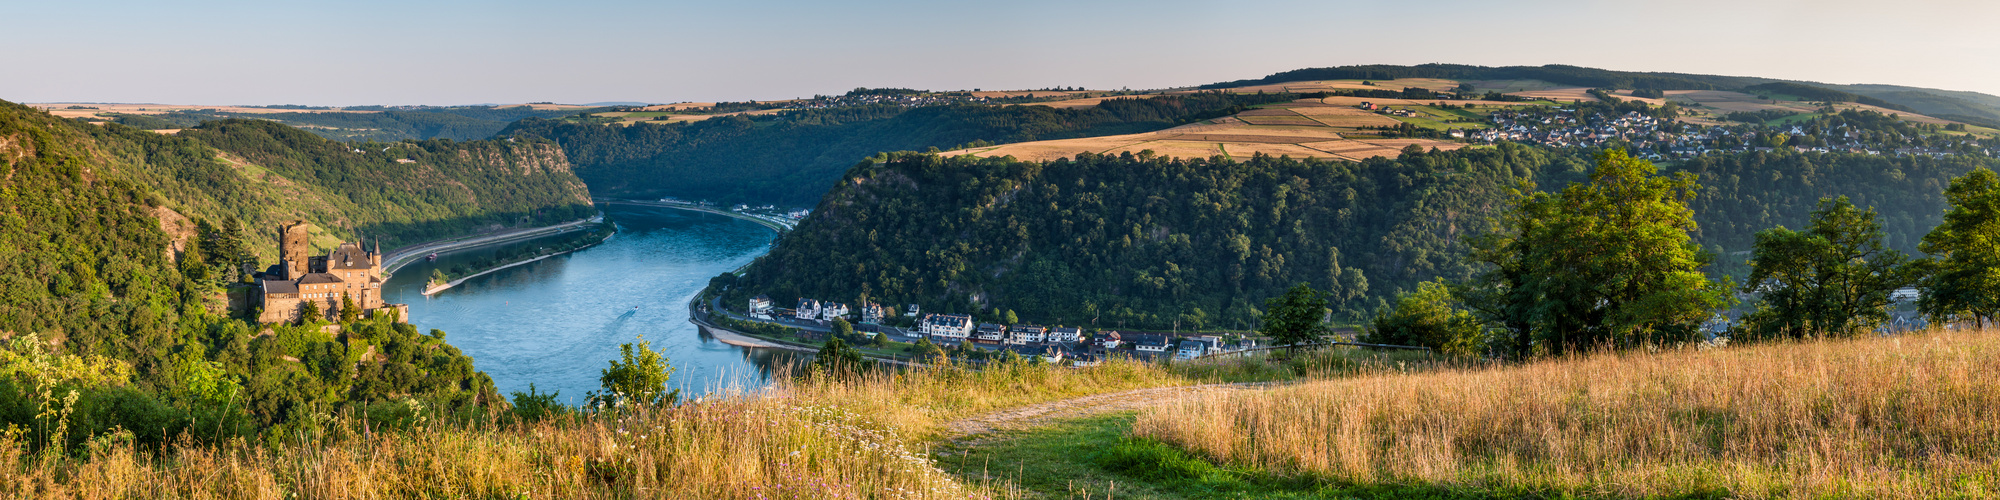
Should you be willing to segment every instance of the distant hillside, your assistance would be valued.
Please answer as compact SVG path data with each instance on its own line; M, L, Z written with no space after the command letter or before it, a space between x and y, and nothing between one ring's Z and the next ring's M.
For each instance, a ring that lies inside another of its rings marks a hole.
M1425 64L1413 66L1385 65L1362 65L1303 69L1280 72L1265 77L1203 85L1203 89L1219 89L1298 81L1355 79L1366 80L1388 80L1400 78L1428 78L1466 81L1489 80L1537 80L1576 87L1666 90L1750 90L1758 86L1776 84L1784 86L1794 95L1832 96L1837 100L1911 111L1945 119L2000 128L2000 97L1975 92L1951 91L1891 85L1839 85L1768 78L1656 72L1628 72L1564 65L1493 67L1451 64Z
M1730 90L1778 80L1764 78L1646 72L1628 72L1564 65L1492 67L1452 64L1425 64L1414 66L1384 65L1363 65L1291 70L1256 79L1240 80L1204 85L1204 89L1225 88L1294 81L1354 79L1367 80L1388 80L1402 78L1430 78L1460 80L1538 80L1581 87L1672 90Z
M551 142L528 140L453 141L441 140L346 144L325 139L298 129L265 120L224 120L181 131L177 137L215 148L222 164L268 200L224 208L257 224L298 217L314 221L332 236L378 238L386 248L419 241L508 226L536 225L587 217L592 211L587 187L573 173L563 151Z
M119 106L110 110L85 116L91 120L105 120L145 129L178 129L195 127L205 122L230 119L268 120L300 128L326 138L345 141L384 141L446 139L463 141L489 138L515 121L527 118L554 118L595 111L597 108L540 108L523 105L519 106L465 106L416 108L412 109L375 106L360 106L329 110L271 111L267 109L213 108L177 109L160 113L156 107L144 113L120 109L134 106Z
M1898 103L1918 112L1942 118L1991 127L2000 128L2000 97L1976 92L1942 90L1889 85L1862 84L1858 85L1826 85L1827 87Z
M747 201L810 205L848 168L861 159L885 151L940 149L1040 140L1147 132L1239 112L1251 105L1291 100L1289 94L1235 95L1203 94L1108 100L1091 107L1061 109L1035 105L956 105L913 107L883 104L720 117L691 122L642 123L623 126L548 120L524 120L502 132L502 136L544 138L560 144L594 192L603 195L644 197L673 196L729 202Z

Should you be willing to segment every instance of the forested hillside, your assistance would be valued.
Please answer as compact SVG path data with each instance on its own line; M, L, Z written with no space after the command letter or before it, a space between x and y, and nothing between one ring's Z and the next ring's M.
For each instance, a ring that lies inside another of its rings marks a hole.
M1112 100L1095 107L1067 109L1028 105L1004 106L960 105L917 107L878 105L795 111L772 115L723 117L677 124L640 124L623 127L549 120L524 120L502 132L501 136L547 138L560 143L579 173L599 195L642 197L675 196L726 202L748 201L811 205L858 159L884 152L1145 132L1242 111L1246 106L1292 99L1290 94L1248 95L1196 94L1140 99Z
M1475 270L1462 259L1465 239L1488 229L1488 218L1509 203L1511 191L1531 181L1540 189L1555 189L1586 178L1592 152L1503 145L1444 152L1406 151L1399 159L1377 158L1357 163L1255 157L1245 161L1087 155L1045 163L901 153L876 158L852 169L809 217L730 289L733 295L769 294L781 303L803 296L827 300L922 304L926 311L990 313L1013 309L1027 321L1152 328L1249 327L1264 300L1301 281L1331 292L1335 311L1356 320L1402 290L1412 290L1417 282L1439 277L1463 280ZM1940 219L1944 183L1979 164L1972 160L1785 153L1710 157L1665 169L1697 172L1704 186L1692 204L1699 227L1696 243L1723 254L1718 261L1741 262L1754 232L1777 225L1800 228L1820 196L1848 195L1883 212L1891 245L1908 249ZM1740 266L1720 265L1716 272L1742 273Z
M0 105L0 213L0 362L0 425L25 430L30 444L75 446L85 438L118 429L141 444L156 445L183 434L203 440L255 435L262 428L290 426L291 431L268 434L302 439L319 430L315 419L346 411L369 413L378 425L408 426L418 406L459 412L499 401L489 378L472 370L471 360L443 342L443 332L421 335L413 325L345 318L337 336L322 325L256 325L228 314L223 297L244 246L267 246L266 239L183 217L184 212L250 218L239 203L272 194L267 183L249 185L209 159L216 153L195 140L79 123L6 102ZM281 184L305 187L320 179L301 178Z
M443 139L350 145L321 138L298 129L267 121L225 120L182 131L179 137L223 152L222 162L263 191L292 189L294 193L270 192L281 200L289 198L303 202L272 207L233 207L229 212L259 214L277 219L303 217L339 236L380 239L386 249L408 243L506 226L535 225L578 219L592 214L587 187L571 171L563 151L548 141L508 140L457 142Z
M325 246L342 239L379 240L385 248L496 227L573 220L590 214L587 188L570 172L560 149L546 141L449 141L343 144L269 121L223 120L168 136L118 125L97 126L56 119L45 126L86 136L96 159L112 171L159 194L161 202L189 217L208 219L222 227L232 220L259 239L247 249L267 259L275 258L275 245L261 241L281 221L304 218L318 226L317 243Z
M180 111L160 114L120 114L112 116L114 122L145 129L177 129L195 127L205 122L232 119L270 120L301 128L316 135L342 141L385 141L447 139L464 141L488 138L515 121L526 118L554 118L588 112L596 109L537 109L525 106L467 106L402 109L374 106L344 107L341 112L294 112L248 113L207 110Z

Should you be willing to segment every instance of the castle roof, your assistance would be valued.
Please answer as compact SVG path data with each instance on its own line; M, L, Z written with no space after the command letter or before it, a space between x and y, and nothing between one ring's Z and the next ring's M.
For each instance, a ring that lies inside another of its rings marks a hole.
M296 283L301 284L341 283L345 281L334 275L329 273L308 273L301 277Z
M287 280L262 280L262 286L265 294L280 294L284 293L295 294L299 292L296 282Z
M345 242L329 253L326 261L328 269L367 269L372 267L371 254L361 247L358 243L350 242Z

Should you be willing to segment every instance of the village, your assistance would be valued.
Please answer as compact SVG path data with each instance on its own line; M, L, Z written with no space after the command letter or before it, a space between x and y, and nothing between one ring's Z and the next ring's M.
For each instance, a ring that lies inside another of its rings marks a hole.
M1259 347L1258 342L1243 335L1202 333L1181 335L1170 332L1140 332L1088 329L1076 326L1047 326L1024 322L1011 324L979 322L972 315L952 313L922 313L919 305L911 303L903 313L909 328L889 325L898 311L872 302L857 306L802 297L794 308L778 308L767 295L759 295L748 300L748 319L799 329L804 336L822 336L836 320L849 321L861 337L914 344L923 341L983 357L1011 353L1025 359L1076 367L1092 366L1114 357L1151 361L1192 359L1250 351Z
M1529 107L1525 109L1495 112L1490 117L1493 127L1480 130L1452 131L1451 135L1483 143L1506 141L1557 147L1603 147L1629 144L1636 154L1651 160L1692 158L1712 153L1766 151L1788 146L1799 151L1827 153L1833 152L1878 155L1942 157L1967 154L1995 156L1994 149L1969 140L1946 137L1933 138L1930 145L1907 134L1864 130L1843 123L1829 128L1806 124L1706 126L1630 112L1620 115L1579 114L1574 108Z

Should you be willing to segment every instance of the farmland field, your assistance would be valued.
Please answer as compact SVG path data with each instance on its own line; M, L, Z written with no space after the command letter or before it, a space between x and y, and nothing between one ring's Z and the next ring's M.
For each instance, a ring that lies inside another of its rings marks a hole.
M1159 155L1186 158L1203 158L1220 155L1241 159L1255 154L1357 160L1375 156L1397 156L1403 147L1411 144L1447 150L1465 147L1462 143L1428 139L1372 139L1381 132L1362 128L1398 125L1398 119L1343 105L1312 99L1272 105L1231 116L1154 132L1113 136L1029 142L946 152L946 155L972 155L984 157L1012 156L1024 160L1046 161L1086 153L1114 154L1150 150ZM1446 125L1442 120L1475 115L1470 112L1432 110L1424 112L1437 114L1430 121L1441 127ZM1365 141L1350 139L1351 134L1370 138Z

